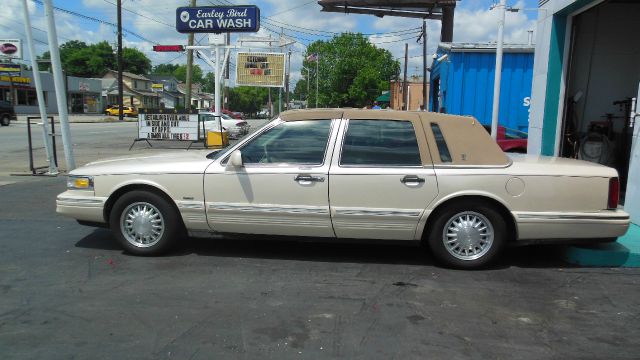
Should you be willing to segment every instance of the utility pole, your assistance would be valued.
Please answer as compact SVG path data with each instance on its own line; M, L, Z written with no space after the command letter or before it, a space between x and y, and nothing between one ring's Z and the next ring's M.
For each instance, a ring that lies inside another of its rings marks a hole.
M405 43L405 57L404 66L403 87L403 102L404 102L403 106L405 111L409 109L408 100L408 85L407 80L408 52L408 43Z
M186 81L185 108L190 111L191 108L191 91L192 77L193 55L193 50L188 48L187 53L187 62L186 77ZM193 46L194 40L194 34L189 32L188 37L188 46ZM190 0L190 7L196 7L196 0Z
M53 156L53 144L47 126L47 116L40 75L34 48L31 24L26 0L22 0L25 29L27 44L31 58L31 61L39 110L42 122L43 139L49 165L49 174L54 175L58 174L57 164Z
M427 35L426 20L423 20L422 32L423 42L423 111L427 111L428 107L427 100L427 81L426 77L427 71L426 72L427 66L427 42L428 38Z
M123 70L122 41L122 11L121 0L117 0L117 62L118 72L117 76L118 88L118 108L119 106L118 115L119 121L122 121L124 117L123 114L123 81L122 74Z
M290 72L290 66L291 50L289 50L288 53L287 67L286 76L286 106L286 110L289 110L289 100Z
M71 136L68 120L67 105L66 96L61 64L52 3L52 0L44 0L45 16L46 16L48 31L47 33L51 58L58 111L59 116L66 163L68 172L76 168L72 145ZM39 71L36 67L33 71ZM36 54L31 54L32 58Z
M491 130L491 135L494 140L497 138L497 134L499 117L499 108L500 88L502 67L503 53L504 29L506 6L506 0L500 0L500 4L497 6L499 12L498 34L496 54L496 61L494 83L492 115Z
M319 58L320 54L318 52L316 55L316 97L316 106L314 107L318 108L319 89L318 81L319 79Z
M307 70L307 89L306 98L307 98L306 105L307 110L309 107L309 96L310 92L309 88L310 78L310 69L307 68L306 70Z

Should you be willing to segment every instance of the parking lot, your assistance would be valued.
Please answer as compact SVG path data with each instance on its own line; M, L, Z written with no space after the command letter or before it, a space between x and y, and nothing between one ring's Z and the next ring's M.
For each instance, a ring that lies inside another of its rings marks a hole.
M11 172L25 171L24 144L17 138L26 128L19 124L0 129L0 147L5 148L9 160L1 164L0 210L0 354L2 359L132 358L139 359L290 359L332 358L357 359L486 359L636 359L640 350L639 301L640 269L575 267L562 261L557 247L542 246L509 248L500 263L481 271L457 271L438 267L422 249L395 244L346 244L248 238L188 239L176 251L164 257L146 258L124 254L108 230L85 227L55 213L55 196L65 189L65 177L39 178L10 176ZM73 124L78 164L107 155L154 153L169 145L150 148L141 143L128 153L136 123L130 124Z

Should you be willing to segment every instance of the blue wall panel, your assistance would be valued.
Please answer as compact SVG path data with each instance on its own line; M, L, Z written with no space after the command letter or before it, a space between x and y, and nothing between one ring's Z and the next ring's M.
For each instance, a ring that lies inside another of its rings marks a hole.
M436 100L436 90L433 86L435 80L440 78L440 93L441 99L440 108L449 114L468 115L475 116L482 124L490 124L493 98L493 87L495 72L495 53L487 52L450 52L439 49L438 57L448 53L448 58L440 62L434 62L431 73L432 91L430 105L430 111L439 111L434 107ZM527 131L529 111L528 100L525 104L525 98L531 98L534 53L504 53L499 115L499 124L505 127Z

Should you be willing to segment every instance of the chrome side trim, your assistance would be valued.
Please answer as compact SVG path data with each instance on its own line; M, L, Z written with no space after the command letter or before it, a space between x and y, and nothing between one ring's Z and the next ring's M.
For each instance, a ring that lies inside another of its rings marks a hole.
M57 196L57 204L64 206L75 206L96 207L102 207L106 201L106 198L86 197L65 197Z
M513 160L509 159L509 163L505 165L452 165L434 164L433 168L436 169L503 169L508 168L513 165Z
M419 217L422 211L420 210L389 210L381 209L373 210L357 209L335 209L334 211L335 215L358 216L392 216L415 217Z
M175 202L179 209L201 210L204 210L204 202L202 201L183 201L177 200Z
M207 206L208 210L223 211L249 212L270 213L308 214L314 214L329 215L329 207L311 206L287 206L261 205L234 204L232 203L208 203Z
M629 221L630 219L629 214L622 212L611 212L589 213L560 213L538 212L539 213L531 212L514 212L515 217L519 220L544 220L548 221L561 220L597 221Z

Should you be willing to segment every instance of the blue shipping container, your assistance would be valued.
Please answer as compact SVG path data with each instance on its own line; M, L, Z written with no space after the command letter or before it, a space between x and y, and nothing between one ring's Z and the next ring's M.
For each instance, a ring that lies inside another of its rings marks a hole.
M470 115L478 119L483 124L490 126L491 122L495 68L495 58L496 44L441 43L431 67L430 78L430 111L443 112L460 115ZM499 114L499 124L507 128L528 131L530 101L532 84L534 53L534 45L504 45Z

